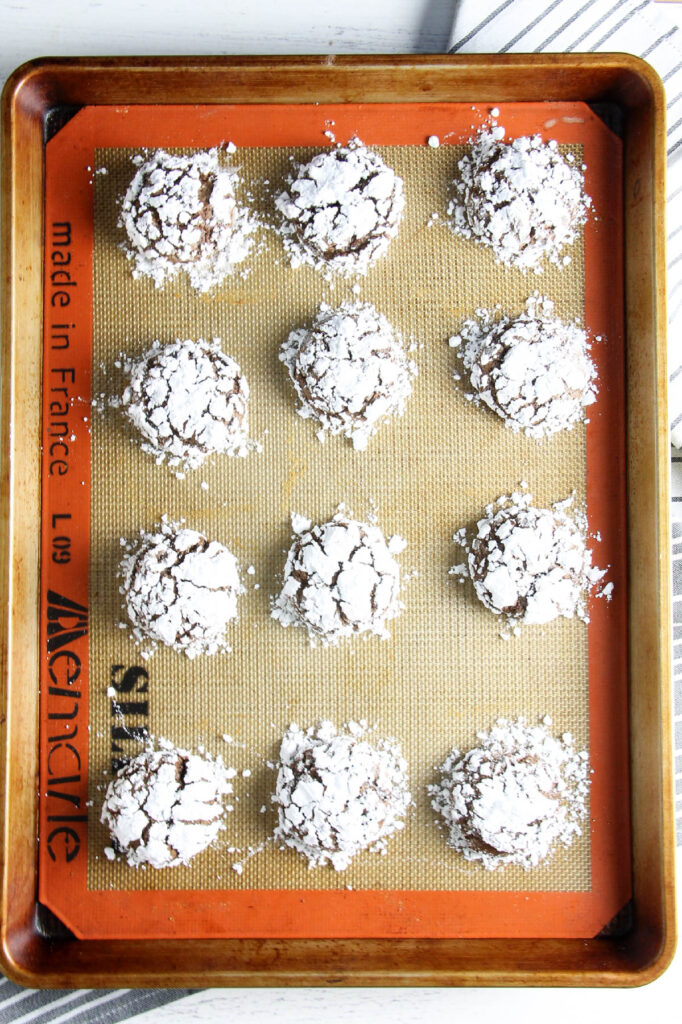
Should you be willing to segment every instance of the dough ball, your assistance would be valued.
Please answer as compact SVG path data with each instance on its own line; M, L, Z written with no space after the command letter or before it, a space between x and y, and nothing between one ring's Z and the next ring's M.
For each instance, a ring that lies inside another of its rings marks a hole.
M404 206L403 182L384 162L378 154L368 149L356 139L348 145L320 153L308 163L299 167L296 175L289 179L284 190L276 197L275 205L282 217L282 233L293 265L307 264L348 276L364 274L386 251L390 241L397 233Z
M133 276L149 276L160 286L181 271L185 271L192 286L203 293L218 284L249 254L253 224L246 211L239 206L235 196L236 172L221 164L217 148L185 156L158 149L145 158L137 157L138 168L123 198L119 223L125 230L127 238L126 253L133 263Z
M341 510L329 522L314 526L304 517L292 516L295 535L286 560L282 590L273 605L272 615L284 626L301 626L307 629L311 642L320 641L324 644L335 644L341 639L360 634L373 634L388 638L387 621L396 616L403 607L399 597L401 584L399 566L393 555L404 549L404 542L395 536L387 543L378 525L351 519Z
M279 768L273 800L278 807L279 821L275 834L277 839L307 857L310 867L329 863L338 871L345 870L356 855L365 849L382 850L388 837L404 827L403 819L411 799L408 787L407 766L397 746L382 740L375 745L362 738L363 725L351 724L348 733L338 732L331 722L325 721L305 731L293 724L282 739Z
M465 529L459 531L453 539L467 552L467 562L452 569L455 574L470 576L479 600L495 614L502 615L513 623L545 624L561 616L568 618L577 616L587 621L586 600L589 591L605 576L605 571L593 568L591 551L586 547L584 531L565 511L565 502L548 509L533 507L531 495L517 493L499 499L497 503L487 507L483 518L477 522L475 536L469 542Z
M417 368L407 357L401 342L387 320L370 304L346 303L336 309L322 304L312 328L294 330L282 347L280 358L286 366L301 404L299 412L302 417L315 419L322 425L318 435L322 441L326 433L341 434L350 439L357 450L365 449L370 438L387 417L402 414L412 389L412 378Z
M239 596L244 593L235 556L218 541L210 541L196 531L164 520L154 533L142 532L136 542L129 545L119 567L125 605L135 638L140 642L151 641L150 651L160 642L192 658L200 654L210 654L230 649L225 638L226 626L237 618Z
M509 863L530 869L547 858L557 844L568 846L581 831L579 822L586 816L589 773L587 753L576 753L571 734L565 733L558 739L550 733L551 720L547 716L538 726L530 726L522 719L511 721L500 719L490 731L478 734L478 745L464 754L454 748L440 769L441 780L429 788L433 808L443 817L449 845L471 861L477 861L490 871Z
M534 298L528 301L526 312L513 319L504 315L498 318L492 311L480 311L475 320L468 320L450 343L454 347L462 345L461 358L471 386L470 398L478 405L484 404L498 414L510 429L539 440L570 428L585 418L585 409L596 400L596 369L591 359L587 333L575 324L565 323L553 316L553 303L546 299Z
M101 822L109 828L114 847L105 851L110 858L120 852L133 867L148 864L157 869L185 864L213 843L223 826L223 796L233 792L223 764L176 748L162 740L159 750L149 750L139 754L122 767L108 785L101 813Z
M455 232L467 238L471 238L491 248L497 261L524 270L541 271L544 260L560 265L570 262L570 256L562 254L564 249L575 241L579 229L586 221L591 201L585 194L583 172L575 163L571 154L563 156L555 140L544 142L539 135L504 141L504 128L496 127L482 130L470 150L459 162L449 212Z
M118 404L141 435L143 448L160 462L167 458L170 465L196 469L209 454L246 455L249 449L247 412L249 393L248 384L237 363L220 349L217 339L211 344L201 339L196 342L188 340L163 345L158 341L139 358L125 360L124 369L129 381Z

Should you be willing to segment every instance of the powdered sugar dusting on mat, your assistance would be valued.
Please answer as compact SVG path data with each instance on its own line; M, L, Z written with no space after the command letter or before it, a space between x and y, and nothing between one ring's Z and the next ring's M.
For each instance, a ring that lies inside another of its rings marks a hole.
M571 260L563 250L575 241L577 230L585 223L592 199L585 195L583 172L574 164L572 155L562 156L556 141L543 142L541 135L523 136L504 143L504 127L483 128L467 154L458 163L459 174L453 183L454 195L448 210L454 231L466 238L472 238L491 248L498 262L524 270L541 272L544 259L561 266Z
M275 198L275 204L283 218L281 230L292 266L308 265L347 276L362 275L384 254L391 240L397 233L404 206L403 182L378 155L354 138L347 147L340 147L318 154L307 164L300 166L283 191Z
M293 723L282 739L278 776L272 801L278 807L279 821L274 837L305 856L311 868L329 863L338 871L345 870L355 855L368 848L376 852L385 852L387 837L404 827L403 819L411 799L408 787L407 766L396 743L384 739L372 744L362 737L367 723L350 723L347 732L339 732L331 722L324 721L304 731Z
M298 412L304 418L316 418L322 426L318 436L323 441L326 432L343 435L351 440L356 450L364 450L382 421L389 416L402 414L412 389L411 377L416 373L416 365L407 358L401 342L387 319L370 304L348 302L335 309L323 304L311 328L293 330L282 347L279 358L286 366L301 404Z
M592 566L592 551L586 547L584 527L566 513L566 501L558 503L549 509L532 506L532 495L516 492L486 507L484 517L477 522L475 536L469 541L466 528L460 529L452 539L466 551L467 561L450 570L454 575L471 578L479 600L495 614L504 616L514 632L518 632L519 624L545 624L561 616L568 618L576 616L587 622L587 597L604 578L606 571ZM610 596L611 584L596 592L598 596Z
M233 791L228 779L235 773L226 768L220 758L215 760L175 748L167 740L160 740L158 750L143 751L122 767L108 786L101 811L101 820L109 829L115 846L104 851L111 860L117 852L123 854L131 866L149 865L159 869L188 863L192 858L212 844L223 827L223 797Z
M120 564L121 588L134 637L146 645L141 652L147 657L160 642L191 657L230 650L225 634L227 625L237 618L238 597L244 592L235 556L219 542L208 540L198 532L164 520L153 533L140 532L139 538L126 546L126 553Z
M522 719L511 721L500 719L490 731L478 733L480 745L463 754L454 748L440 769L441 781L429 787L433 808L443 817L449 845L470 861L477 861L490 871L511 863L530 870L546 859L557 845L568 846L581 831L580 821L586 817L589 783L587 752L576 752L572 736L565 732L558 739L550 733L551 719L546 717L537 726L530 726Z
M292 528L295 534L285 565L282 591L273 603L272 616L284 626L304 626L312 643L318 640L325 644L333 644L358 634L374 634L388 639L387 621L396 616L404 606L399 597L401 583L399 566L394 556L404 549L405 543L400 537L392 537L387 544L379 525L355 520L341 509L329 522L313 526L310 521L299 515L292 515Z
M186 156L159 149L146 158L135 157L138 168L122 201L120 223L127 235L126 254L133 263L133 276L150 276L158 287L181 271L186 272L192 286L200 292L207 291L224 280L249 254L255 222L238 203L235 196L237 172L222 163L216 148Z
M526 310L515 319L494 310L477 310L476 319L465 321L458 334L450 339L450 347L461 347L461 359L472 389L467 395L477 405L484 404L498 414L509 428L539 439L570 428L585 417L585 408L596 400L596 369L590 356L588 334L576 324L564 323L553 315L554 303L536 294L527 300Z

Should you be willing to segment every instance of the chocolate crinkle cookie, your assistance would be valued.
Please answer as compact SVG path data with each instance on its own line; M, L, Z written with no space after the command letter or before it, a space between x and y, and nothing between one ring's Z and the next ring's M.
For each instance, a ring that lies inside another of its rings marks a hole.
M230 650L225 635L227 625L237 619L239 596L244 592L235 556L218 541L211 541L195 530L164 520L153 533L141 532L139 538L126 546L126 552L119 566L120 588L134 637L144 645L142 655L149 655L160 642L192 658L198 655Z
M350 439L356 449L363 451L383 420L392 415L401 415L411 391L416 366L406 355L402 344L387 319L370 304L348 302L337 308L322 305L311 328L293 330L281 348L280 358L287 368L300 402L299 414L304 418L315 418L320 423L319 438L324 441L325 433L341 434Z
M565 512L572 499L558 503L549 509L532 506L532 496L523 492L502 497L486 508L484 517L477 522L475 536L470 540L464 527L454 535L455 543L465 549L467 561L450 569L452 574L471 579L479 599L491 611L506 618L513 632L518 632L519 624L545 624L561 616L568 618L576 616L587 622L587 596L595 590L597 596L611 597L612 583L596 589L607 572L592 566L592 553L586 545L584 523L579 523Z
M286 560L282 589L273 604L272 616L284 626L301 626L307 629L311 643L335 644L341 639L360 634L375 634L383 638L389 637L386 622L402 611L400 568L394 556L404 549L406 543L396 535L387 542L378 524L351 519L344 511L339 511L332 520L321 525L314 525L302 516L292 515L292 526L295 535Z
M185 340L163 345L158 341L138 358L124 358L121 364L129 382L120 399L113 400L111 404L120 407L142 437L141 447L161 462L167 459L170 467L197 468L208 455L216 453L245 456L254 445L248 438L248 384L235 360L223 352L217 338L211 343L201 340Z
M364 274L385 252L391 240L397 233L404 206L403 182L379 156L354 139L346 146L319 153L308 163L298 167L297 174L289 179L285 189L275 198L275 205L282 217L282 234L293 266L305 264L349 276Z
M590 343L586 332L575 324L565 323L553 315L554 304L546 298L535 296L527 301L525 312L515 318L504 315L496 316L495 311L479 310L475 319L465 321L458 335L450 339L451 347L460 349L461 360L472 390L467 396L478 405L484 404L498 414L511 430L539 439L570 428L585 418L585 409L596 400L596 369L590 355Z
M338 871L345 870L357 854L368 848L376 852L385 852L387 838L404 827L403 819L411 800L408 787L407 766L397 744L382 739L374 745L362 738L366 723L349 723L348 732L338 732L331 722L324 721L304 731L293 723L282 739L278 775L272 800L278 809L279 821L274 837L306 857L310 868L328 863Z
M126 254L133 263L133 276L150 276L158 287L181 271L185 271L193 288L203 293L223 281L248 254L252 243L253 219L238 203L235 194L237 172L222 163L217 148L185 156L158 149L145 158L141 156L135 158L138 168L123 198L119 223L127 235Z
M120 769L107 787L100 820L109 829L113 846L105 848L106 857L113 860L117 854L123 855L131 866L149 865L158 869L186 864L195 856L211 845L223 827L223 797L233 792L228 779L235 772L226 770L221 760L213 760L176 748L170 742L161 740L158 751L151 749L138 754Z
M572 154L562 154L556 141L544 142L540 135L524 136L505 142L503 127L496 126L482 130L469 151L458 163L458 175L453 183L454 196L448 210L455 233L475 240L491 248L497 261L524 270L541 271L544 259L559 266L570 262L570 255L562 255L564 248L575 241L578 230L586 221L592 200L585 194L583 172L575 163Z
M433 807L444 819L448 844L469 861L477 861L490 870L513 863L526 869L535 867L549 856L558 845L569 846L581 832L580 821L586 817L589 786L588 753L576 751L571 733L552 736L550 718L546 715L538 725L530 726L522 719L515 721L499 720L490 731L478 734L479 745L463 754L454 748L440 768L441 780L429 788Z

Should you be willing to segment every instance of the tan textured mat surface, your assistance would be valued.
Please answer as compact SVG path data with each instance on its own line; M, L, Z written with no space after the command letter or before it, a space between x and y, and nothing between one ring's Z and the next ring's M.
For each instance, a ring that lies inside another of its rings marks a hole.
M362 283L359 298L373 303L410 340L419 372L404 417L381 428L364 453L339 436L320 445L312 422L302 420L277 348L290 329L311 320L321 300L332 303L353 297L351 283L340 279L331 287L311 268L291 271L276 233L260 232L260 250L247 261L248 276L238 275L209 295L198 295L180 278L159 290L148 280L134 280L120 246L116 204L133 174L132 151L98 150L95 201L93 394L118 392L122 382L114 364L120 353L141 354L154 339L219 338L225 351L237 359L251 386L251 435L264 446L244 459L214 457L181 480L140 450L117 411L94 417L92 434L91 633L89 887L94 889L291 888L589 890L589 843L585 837L533 872L511 869L493 873L466 863L445 845L424 789L453 743L465 750L498 717L551 715L558 731L571 730L581 747L588 744L586 626L577 620L526 628L518 639L500 639L500 622L476 601L471 585L460 586L447 571L461 556L451 539L455 529L476 519L486 504L526 480L539 504L585 493L585 427L541 443L511 433L494 414L470 406L452 379L456 359L446 340L475 308L496 305L517 313L536 287L555 300L559 316L584 318L582 243L575 245L571 266L528 277L496 267L490 252L455 237L443 222L458 147L382 147L383 158L405 179L406 211L398 237ZM324 716L338 723L361 718L399 740L408 761L414 802L405 831L390 840L386 856L363 854L341 875L328 868L308 872L306 861L269 843L237 873L231 867L244 856L227 850L266 842L275 820L269 801L279 737L291 720L305 727ZM135 870L101 855L108 838L97 817L112 756L130 756L140 744L123 739L121 754L112 753L111 666L146 665L149 693L124 699L148 701L149 716L125 719L193 750L199 745L252 776L235 779L235 808L219 846L197 857L191 866L160 872ZM361 640L329 649L310 649L303 629L284 629L269 617L269 598L277 592L289 540L292 509L318 521L330 518L342 500L361 518L375 508L385 534L400 533L409 543L399 559L404 571L417 574L404 588L405 611L391 623L391 641ZM116 571L121 552L119 539L152 527L165 513L228 545L239 559L248 593L241 598L240 621L230 631L233 653L189 660L173 651L159 650L146 664L120 622L122 614ZM267 185L280 181L289 164L289 150L240 149L234 158L258 208L267 208Z

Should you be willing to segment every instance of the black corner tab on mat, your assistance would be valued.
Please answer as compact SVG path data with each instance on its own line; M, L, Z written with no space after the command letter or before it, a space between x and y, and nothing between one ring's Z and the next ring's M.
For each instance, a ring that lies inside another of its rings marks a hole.
M82 107L82 105L68 105L64 104L48 109L45 113L43 119L43 141L45 145L69 122Z
M623 111L619 104L612 102L596 102L587 104L594 114L619 138L623 138L625 125L625 119Z
M608 938L621 937L631 932L634 927L634 905L632 900L629 900L603 928L597 935L596 938Z
M35 923L36 929L40 935L47 939L74 939L75 935L69 928L65 926L57 916L43 904L37 903L35 909Z

